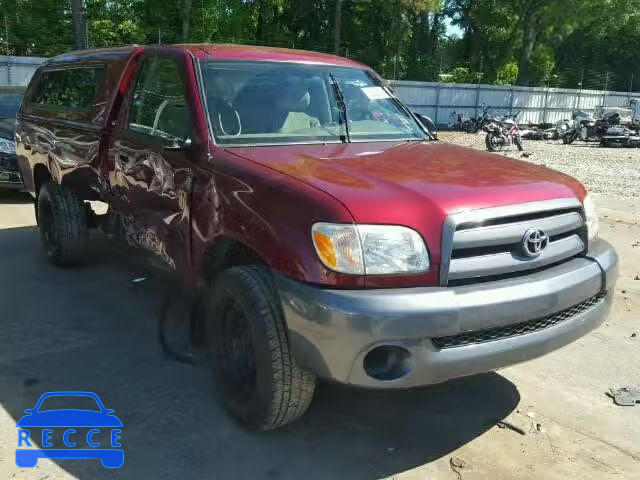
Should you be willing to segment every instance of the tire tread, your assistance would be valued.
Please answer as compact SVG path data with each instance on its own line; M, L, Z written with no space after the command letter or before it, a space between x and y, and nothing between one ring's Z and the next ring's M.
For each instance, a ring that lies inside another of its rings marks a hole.
M240 301L245 302L252 301L254 310L263 325L267 347L270 352L271 368L271 396L266 407L266 411L254 427L259 430L269 430L281 427L300 417L309 408L315 388L315 376L298 365L291 351L284 317L271 272L264 267L255 265L233 267L221 273L214 283L221 287L232 284L241 286L243 290Z
M56 237L58 241L59 250L52 260L56 263L61 264L77 263L85 257L88 247L88 231L86 210L83 202L79 200L72 191L50 180L41 188L46 191L39 194L46 194L50 203L54 219L52 228L56 230Z

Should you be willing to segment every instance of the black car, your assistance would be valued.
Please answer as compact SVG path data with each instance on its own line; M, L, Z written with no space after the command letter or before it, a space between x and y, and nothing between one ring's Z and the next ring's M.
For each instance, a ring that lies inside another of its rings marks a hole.
M18 165L15 147L14 139L16 115L21 103L23 95L23 89L10 88L12 89L0 90L0 189L20 189L24 188L22 176Z

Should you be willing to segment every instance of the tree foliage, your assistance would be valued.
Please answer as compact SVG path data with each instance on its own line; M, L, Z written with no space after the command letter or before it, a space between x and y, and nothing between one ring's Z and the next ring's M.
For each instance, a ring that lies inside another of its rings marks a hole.
M506 64L498 70L496 79L495 83L499 85L515 85L517 81L519 73L519 69L518 64L514 61L513 61Z
M228 0L84 0L88 42L91 48L133 43L228 42L268 45L334 52L351 57L371 65L386 77L435 81L442 74L452 74L453 80L504 84L600 87L630 89L632 76L640 83L640 67L636 53L640 40L640 10L635 2L623 0ZM70 0L0 0L0 53L50 56L72 49L74 42ZM452 36L450 25L462 33Z

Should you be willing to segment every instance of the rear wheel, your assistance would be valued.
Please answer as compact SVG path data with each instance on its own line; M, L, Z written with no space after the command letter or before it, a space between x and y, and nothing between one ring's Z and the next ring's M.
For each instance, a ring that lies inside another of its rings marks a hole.
M476 123L473 121L467 121L465 125L465 129L466 133L471 134L473 134L477 132L478 130Z
M562 138L563 144L572 144L576 139L578 135L576 131L575 133L566 133Z
M48 257L54 264L65 265L80 262L86 255L88 244L87 210L83 202L70 190L52 181L48 181L40 188L37 199L37 219L43 246Z
M209 304L206 310L205 328L212 372L223 406L240 425L253 430L267 430L284 426L301 416L310 405L315 387L315 376L299 367L291 352L286 325L271 273L265 267L253 266L241 266L226 270L217 277L213 285Z
M499 135L493 132L489 132L485 138L485 142L487 150L491 152L497 152L501 150L503 142Z

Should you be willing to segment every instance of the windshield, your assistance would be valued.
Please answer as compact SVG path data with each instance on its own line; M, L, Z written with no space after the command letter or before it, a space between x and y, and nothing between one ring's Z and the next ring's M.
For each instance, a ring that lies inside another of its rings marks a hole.
M426 140L427 136L414 119L402 106L370 73L361 69L322 65L264 62L232 62L206 61L203 65L204 83L211 126L217 143L224 146L243 145L263 145L299 143L417 140ZM344 118L348 118L348 129Z

